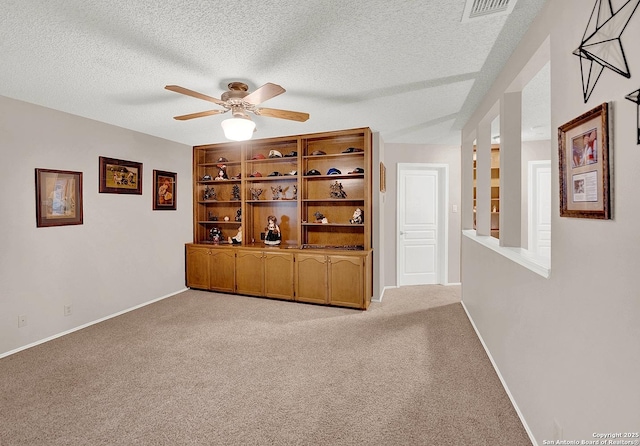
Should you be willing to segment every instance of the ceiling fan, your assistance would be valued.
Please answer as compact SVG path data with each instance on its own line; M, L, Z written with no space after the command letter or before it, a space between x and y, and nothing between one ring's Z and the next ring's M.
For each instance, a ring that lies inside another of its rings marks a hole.
M228 84L229 90L223 93L219 99L176 85L166 85L165 89L214 103L224 108L177 116L173 119L180 120L188 120L196 118L226 113L230 111L233 117L222 122L222 126L227 138L238 141L250 139L255 128L255 123L250 119L248 112L261 116L271 117L302 122L308 120L310 114L306 113L279 109L257 107L262 103L285 92L284 88L277 84L267 83L252 92L248 92L248 86L241 82L232 82Z

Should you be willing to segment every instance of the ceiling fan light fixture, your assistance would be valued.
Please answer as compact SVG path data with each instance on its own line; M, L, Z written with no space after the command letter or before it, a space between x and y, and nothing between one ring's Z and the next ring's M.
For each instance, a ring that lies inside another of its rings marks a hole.
M224 120L221 124L226 138L233 141L243 141L251 139L256 126L254 122L247 117L234 116L234 117Z

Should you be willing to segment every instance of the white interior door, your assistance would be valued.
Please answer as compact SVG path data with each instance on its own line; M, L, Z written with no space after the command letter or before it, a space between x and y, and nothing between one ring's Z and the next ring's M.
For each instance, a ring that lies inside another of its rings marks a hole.
M446 214L446 168L420 164L398 164L398 237L397 241L398 251L397 273L399 286L410 285L443 283L445 267L446 250L443 243Z
M529 163L529 195L528 199L529 203L529 238L528 242L529 250L543 257L550 258L551 254L551 168L550 161L533 161Z

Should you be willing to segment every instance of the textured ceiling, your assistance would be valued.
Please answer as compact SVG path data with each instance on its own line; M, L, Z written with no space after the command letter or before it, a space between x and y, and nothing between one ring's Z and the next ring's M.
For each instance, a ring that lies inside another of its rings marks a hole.
M258 127L254 138L259 138L369 126L387 142L426 144L460 144L460 131L543 4L545 0L519 0L510 16L494 16L461 23L466 0L340 0L246 0L242 2L227 0L0 0L0 95L22 100L190 145L225 141L220 124L228 115L211 116L182 122L171 117L216 108L215 104L163 90L166 84L175 84L219 98L231 81L245 81L252 90L269 81L283 86L287 92L264 103L265 107L307 112L311 118L304 123L251 115ZM524 129L544 127L545 113L526 112Z

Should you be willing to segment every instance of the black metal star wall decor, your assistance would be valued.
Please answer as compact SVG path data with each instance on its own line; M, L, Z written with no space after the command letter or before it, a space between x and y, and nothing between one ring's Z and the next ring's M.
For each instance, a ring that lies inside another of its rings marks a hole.
M630 79L630 72L621 40L621 36L631 18L640 4L640 0L629 0L614 13L611 0L596 0L596 1L579 47L572 53L580 58L582 79L582 85L584 102L587 102L604 69L607 68L625 77Z
M640 144L640 89L637 90L625 96L625 98L635 103L637 107L637 144Z

